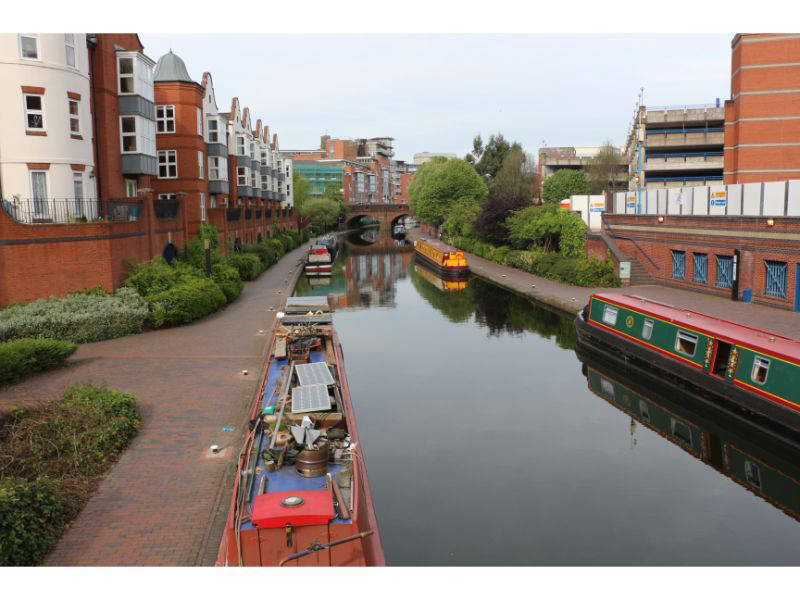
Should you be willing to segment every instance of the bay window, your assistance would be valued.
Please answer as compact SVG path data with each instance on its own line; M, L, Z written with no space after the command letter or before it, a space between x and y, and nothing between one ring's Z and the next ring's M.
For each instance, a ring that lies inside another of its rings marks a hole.
M241 156L245 156L246 155L245 148L245 140L244 136L237 136L237 150L236 154Z
M71 67L76 67L75 42L74 38L74 34L70 33L64 34L65 42L65 50L66 64Z
M117 52L118 80L118 93L122 95L127 94L137 94L148 100L153 101L153 79L152 62L142 54L137 52Z
M210 118L208 121L208 143L219 143L219 121L215 118Z
M247 167L237 167L237 185L241 187L247 186L248 177L247 176Z
M136 117L130 116L125 117L121 117L121 129L122 151L124 153L133 153L137 152Z
M38 47L38 38L36 34L19 34L20 54L22 58L35 60L39 60Z
M158 105L156 108L156 113L157 133L175 133L175 105Z

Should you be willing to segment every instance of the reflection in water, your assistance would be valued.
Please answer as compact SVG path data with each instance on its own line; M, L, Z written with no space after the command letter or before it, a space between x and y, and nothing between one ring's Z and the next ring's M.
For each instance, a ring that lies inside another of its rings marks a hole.
M684 402L684 393L647 380L638 384L628 375L590 362L584 373L575 353L576 337L572 320L474 276L463 290L449 292L416 268L411 245L399 245L385 233L368 246L346 240L329 279L301 280L295 293L330 296L335 306L334 321L344 349L347 371L387 561L392 565L599 565L796 564L800 561L797 489L799 456L767 436L722 413Z
M461 279L442 279L438 274L421 264L414 264L414 271L423 278L440 290L444 292L456 292L466 289L468 282L468 275Z
M727 412L701 396L696 395L672 383L639 371L634 372L621 362L617 363L597 355L579 346L575 353L584 364L584 370L590 390L632 418L630 431L632 447L636 445L636 427L638 423L652 430L701 461L783 511L800 522L800 447L757 428L743 418Z

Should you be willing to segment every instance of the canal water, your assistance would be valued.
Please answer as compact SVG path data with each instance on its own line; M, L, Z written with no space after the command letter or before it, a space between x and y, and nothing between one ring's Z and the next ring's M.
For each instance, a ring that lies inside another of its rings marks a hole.
M450 286L414 261L411 247L373 230L348 235L330 278L300 279L296 295L328 295L335 308L334 324L339 332L387 561L391 565L779 565L800 563L800 455L796 450L663 383L577 350L572 320L478 278Z

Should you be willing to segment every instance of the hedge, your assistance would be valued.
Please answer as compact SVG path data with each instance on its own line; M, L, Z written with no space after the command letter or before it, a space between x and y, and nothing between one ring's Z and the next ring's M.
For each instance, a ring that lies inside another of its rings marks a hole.
M39 300L26 304L10 306L0 311L0 341L24 338L46 338L67 340L77 343L91 342L124 336L141 331L149 314L147 303L134 289L122 288L115 295L95 291L76 293L65 296Z
M222 263L217 263L212 266L212 279L223 293L227 303L232 302L237 299L243 290L244 285L240 278L238 270L232 266Z
M506 246L495 247L490 244L469 238L459 237L450 241L457 247L486 259L501 263L537 275L572 285L584 287L619 287L621 283L610 260L601 261L584 257L572 257L556 252L548 252L541 249L526 250L514 250Z
M265 268L258 254L245 251L241 252L235 252L227 257L228 263L237 270L241 279L245 281L251 281L257 278L263 272Z
M43 338L35 339L27 338L0 343L0 385L12 383L17 381L32 373L49 369L62 364L77 348L77 344L69 341Z
M151 320L156 327L185 324L203 317L216 311L227 303L227 298L220 288L213 280L205 278L189 278L162 292L148 296L151 313Z
M82 383L69 388L62 399L33 408L12 410L0 429L0 523L0 565L36 565L46 556L70 521L76 517L103 474L108 470L140 428L141 421L134 397L105 387Z

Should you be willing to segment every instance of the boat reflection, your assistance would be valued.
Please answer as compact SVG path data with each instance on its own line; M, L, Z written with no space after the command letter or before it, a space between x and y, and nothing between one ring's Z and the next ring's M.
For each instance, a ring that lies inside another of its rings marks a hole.
M466 289L469 280L468 276L460 279L452 279L444 280L437 274L423 265L414 263L414 270L424 279L442 291L447 292L457 292Z
M775 431L717 403L713 399L684 388L678 383L655 377L642 370L590 351L579 344L575 353L581 361L590 391L632 418L632 433L637 423L646 427L784 512L795 520L800 520L800 442L783 431Z

